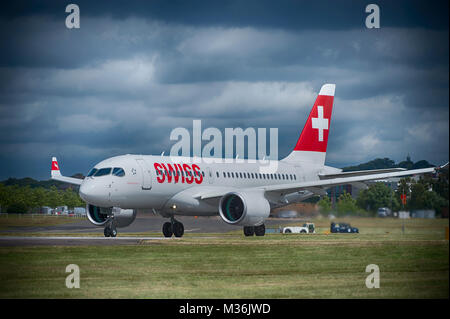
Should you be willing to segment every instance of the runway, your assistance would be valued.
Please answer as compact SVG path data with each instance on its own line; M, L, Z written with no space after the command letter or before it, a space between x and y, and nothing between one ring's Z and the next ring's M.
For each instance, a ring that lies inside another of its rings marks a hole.
M168 219L157 215L149 214L143 214L137 216L136 220L128 227L118 228L118 237L112 238L107 238L103 236L103 227L99 227L92 225L86 218L63 224L48 226L11 227L0 231L0 246L78 246L99 245L103 246L118 245L134 245L139 244L143 241L162 240L171 240L162 236L162 226ZM209 217L203 217L177 216L177 220L183 223L185 228L185 234L206 233L216 234L221 233L225 233L238 230L242 230L242 227L232 226L223 222L219 216ZM276 228L279 224L300 223L303 221L297 219L268 219L266 222L266 228ZM157 236L149 236L145 234L153 234ZM11 234L18 234L14 236Z
M87 246L96 245L108 246L115 245L132 245L139 244L143 241L160 240L170 240L173 238L157 237L121 237L111 238L87 236L82 237L66 236L2 236L0 239L0 246L76 246L89 245Z

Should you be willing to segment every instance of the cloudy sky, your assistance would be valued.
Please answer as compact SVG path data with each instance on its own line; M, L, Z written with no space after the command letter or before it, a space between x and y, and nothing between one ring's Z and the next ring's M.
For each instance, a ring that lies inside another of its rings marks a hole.
M175 142L168 138L175 127L192 128L193 119L201 119L203 128L216 127L223 131L227 127L278 128L280 158L286 156L294 146L322 83L336 83L336 94L327 153L327 164L340 167L382 157L400 161L409 153L413 160L425 159L435 164L446 162L449 157L449 83L448 1L252 1L80 1L74 1L81 9L81 29L67 29L65 8L71 1L31 1L15 1L3 7L0 13L0 179L28 176L48 180L51 156L58 156L64 174L86 173L95 163L107 157L128 153L153 154L168 153ZM365 28L365 6L375 2L380 6L381 29Z

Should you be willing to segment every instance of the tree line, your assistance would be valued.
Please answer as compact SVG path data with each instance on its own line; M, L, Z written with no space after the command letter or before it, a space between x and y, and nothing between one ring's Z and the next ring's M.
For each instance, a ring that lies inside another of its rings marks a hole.
M420 160L416 162L412 161L408 154L406 160L396 163L392 160L388 158L378 158L365 163L360 164L355 166L350 166L342 168L344 172L345 171L350 171L369 170L378 169L399 168L404 168L408 170L414 169L418 169L432 167L436 166L425 160Z
M63 190L57 188L54 184L50 188L25 186L13 185L5 185L0 183L0 212L17 213L25 213L30 212L34 209L44 206L48 206L54 208L58 206L67 206L70 208L82 206L82 208L85 204L78 195L78 192L69 187Z
M398 189L394 191L382 182L372 184L366 189L360 192L355 200L350 194L345 192L339 196L335 207L333 210L330 198L326 196L319 200L318 204L320 211L324 214L335 213L339 216L349 215L374 216L379 208L384 207L390 208L392 211L430 209L435 210L437 217L441 214L443 208L449 206L449 193L448 170L440 173L438 179L433 179L428 176L424 176L418 182L408 177L400 179ZM402 204L401 195L406 194L406 205Z

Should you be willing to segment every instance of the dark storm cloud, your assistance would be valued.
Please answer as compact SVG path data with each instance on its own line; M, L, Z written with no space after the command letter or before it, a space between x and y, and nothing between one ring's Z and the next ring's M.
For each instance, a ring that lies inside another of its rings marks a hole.
M385 156L400 161L410 152L414 160L425 158L437 164L448 159L448 3L408 1L377 2L381 9L381 30L369 30L364 27L365 2L236 1L204 2L131 1L102 3L78 1L81 11L81 29L75 30L65 29L65 5L56 1L11 2L0 14L0 35L3 41L0 56L0 143L2 149L0 179L10 176L28 176L47 178L49 157L60 155L64 173L86 172L92 165L106 157L127 153L168 153L173 142L169 140L171 130L179 126L192 129L192 119L202 119L202 127L279 127L279 157L287 155L294 145L321 85L327 81L337 84L327 159L328 164L341 166Z
M83 15L92 17L109 16L115 19L125 19L131 17L141 17L152 20L160 20L165 22L197 26L232 26L243 27L250 26L266 28L299 29L344 29L353 28L365 20L364 8L371 2L363 1L338 1L254 0L223 0L219 1L197 0L186 1L182 0L158 0L146 1L142 0L112 1L103 2L99 1L80 0L74 2L82 8ZM421 27L437 29L448 29L448 1L425 1L415 0L391 1L387 0L374 2L382 8L383 20L383 27ZM23 0L9 2L3 6L0 15L10 18L40 14L50 15L54 17L60 17L67 3L49 0L45 1L39 0L29 1Z

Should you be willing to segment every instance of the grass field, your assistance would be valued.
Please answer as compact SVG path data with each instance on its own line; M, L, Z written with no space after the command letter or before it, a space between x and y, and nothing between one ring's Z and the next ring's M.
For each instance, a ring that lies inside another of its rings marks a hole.
M261 237L246 238L239 232L224 234L190 235L181 239L145 241L138 245L127 246L33 247L0 247L0 298L449 298L449 247L444 235L448 220L405 220L405 234L401 230L402 220L361 218L347 220L360 229L361 234L322 234L329 220L316 221L320 233L312 235L290 235L272 234ZM76 264L80 267L81 289L68 289L65 285L65 269L68 264ZM377 264L380 269L380 289L368 289L365 285L366 275L365 269L368 264Z
M22 228L33 227L52 226L80 221L81 220L73 217L53 215L43 215L21 214L0 214L0 230L4 230L13 229L18 227Z

